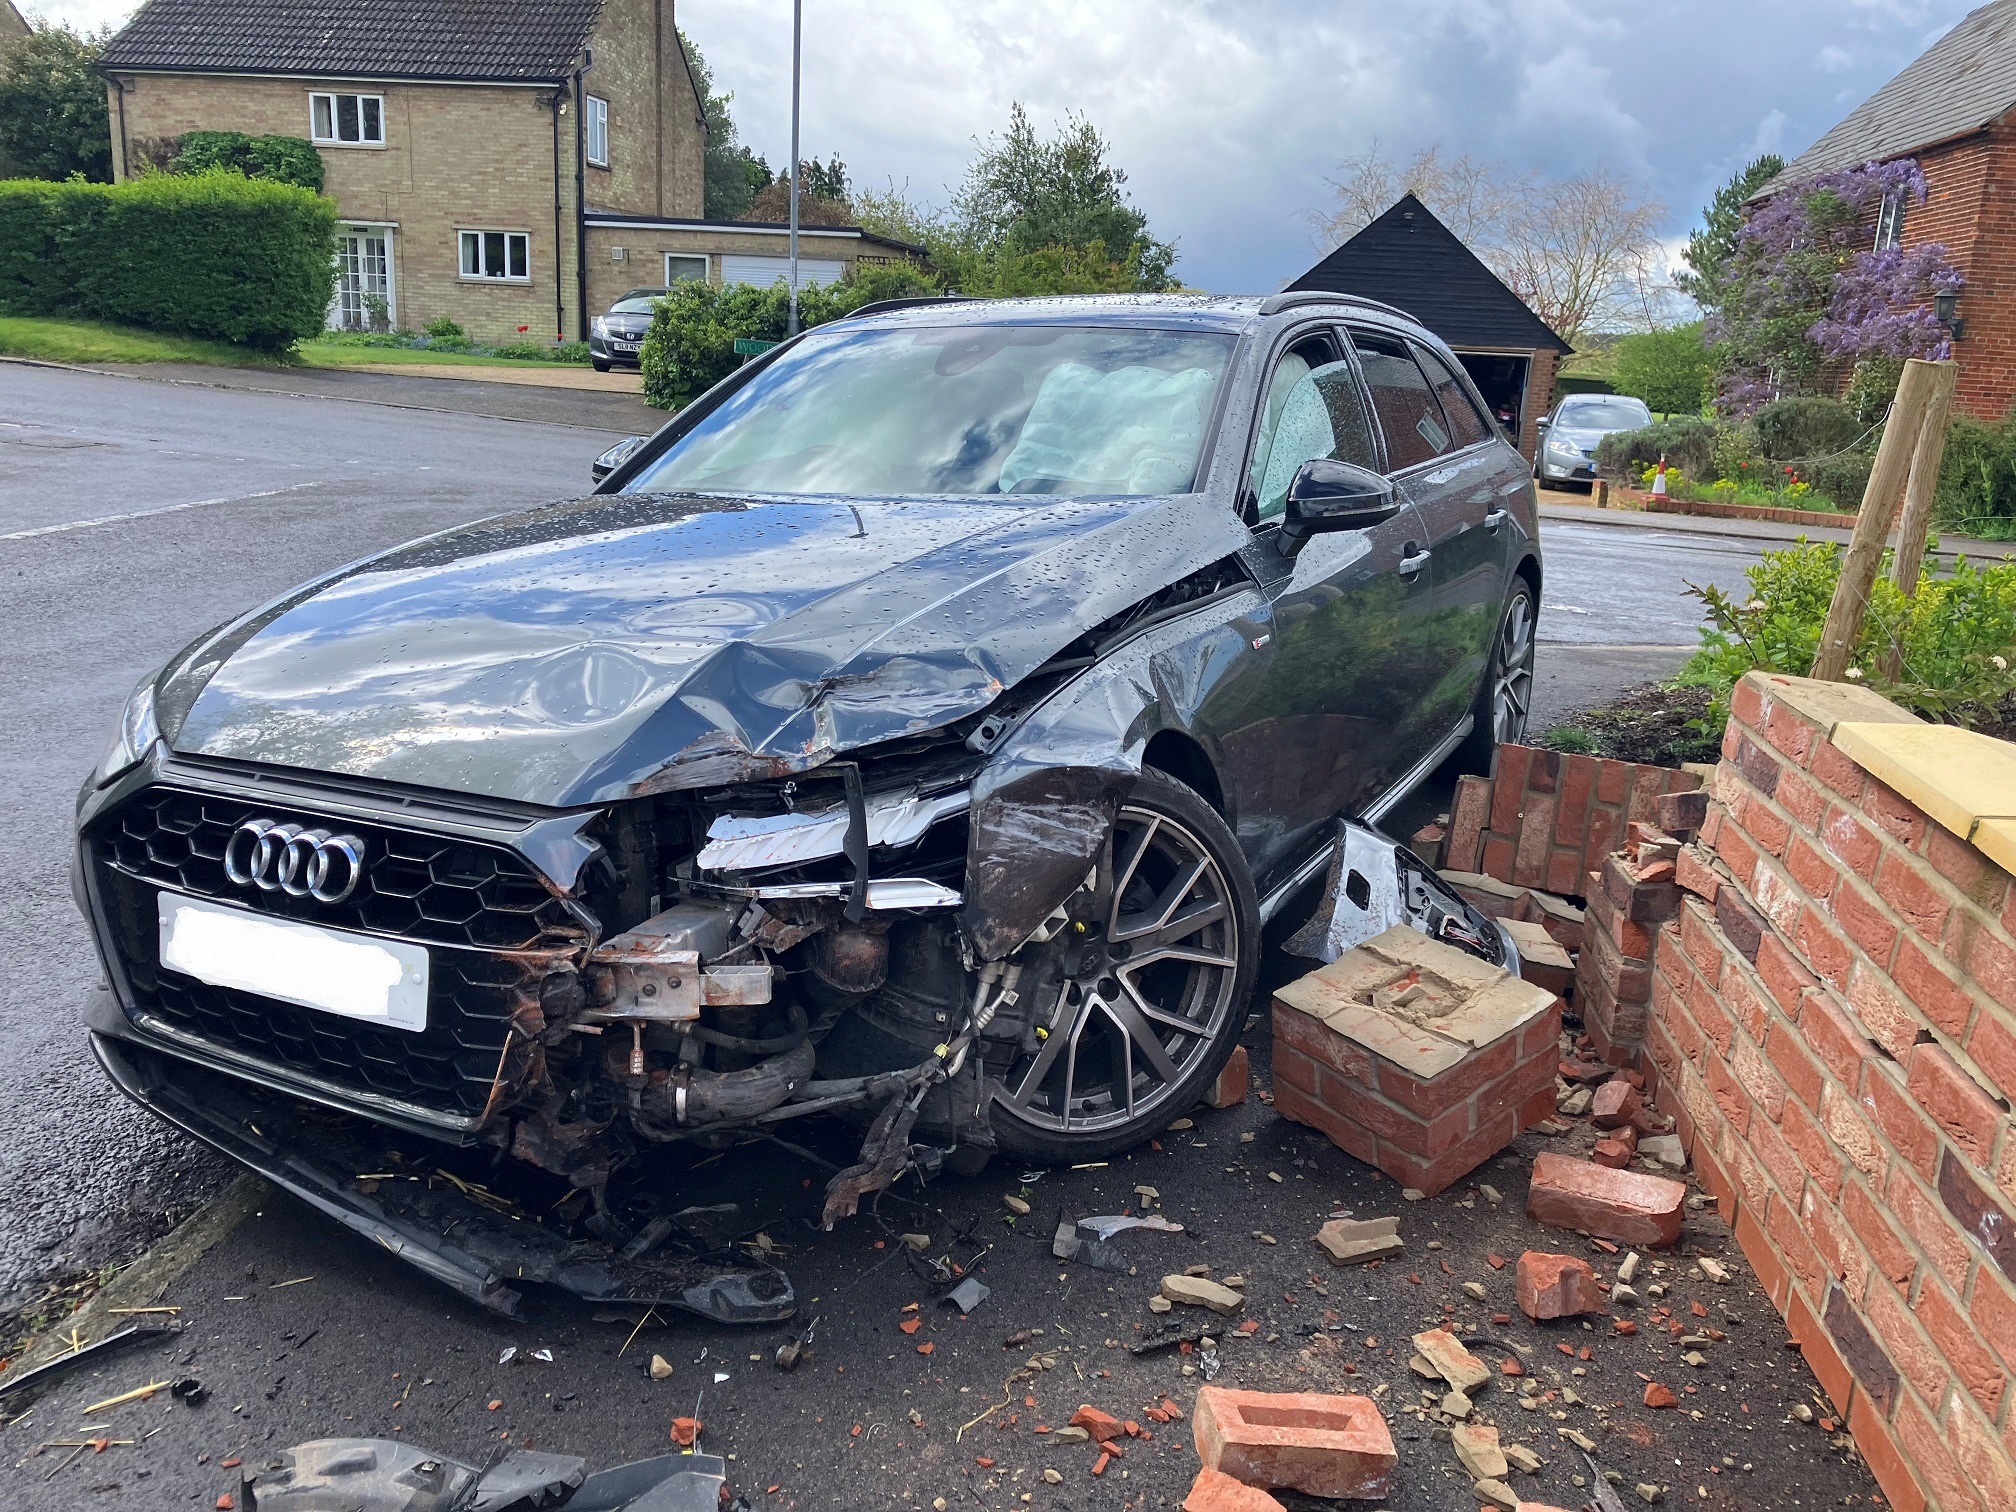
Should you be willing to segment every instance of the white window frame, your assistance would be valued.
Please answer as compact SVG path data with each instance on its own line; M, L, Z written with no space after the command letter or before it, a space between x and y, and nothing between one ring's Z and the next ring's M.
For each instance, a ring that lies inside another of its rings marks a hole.
M672 271L672 264L675 259L683 261L698 261L701 265L701 273L698 282L710 282L712 273L711 258L706 254L679 252L667 252L663 254L664 266L664 283L669 289L675 282Z
M585 99L586 159L590 166L607 168L610 163L609 124L609 107L607 99L588 94ZM597 145L598 135L600 139L599 153Z
M1901 190L1885 195L1879 205L1875 228L1874 249L1880 251L1900 247L1905 215L1904 197Z
M384 95L351 91L310 91L309 96L310 118L310 141L317 146L381 149L386 145L385 99ZM354 140L342 139L339 100L351 99L356 101L359 137ZM375 101L378 131L376 138L364 136L365 101ZM317 117L319 108L325 101L328 115L328 129L326 135Z
M458 228L458 278L465 282L491 284L503 283L524 285L532 282L528 232L501 230L490 228ZM488 272L489 237L502 237L503 272ZM513 242L518 243L522 253L518 260L524 271L515 275L509 271L513 261L511 254ZM475 253L473 263L478 271L470 272L472 246Z

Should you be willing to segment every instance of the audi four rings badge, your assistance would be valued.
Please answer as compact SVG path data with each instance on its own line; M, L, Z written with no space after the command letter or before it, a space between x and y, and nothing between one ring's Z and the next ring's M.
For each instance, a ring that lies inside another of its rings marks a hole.
M227 842L224 858L225 875L234 884L310 898L328 904L341 902L352 893L362 877L365 842L360 838L266 818L252 818L238 825Z

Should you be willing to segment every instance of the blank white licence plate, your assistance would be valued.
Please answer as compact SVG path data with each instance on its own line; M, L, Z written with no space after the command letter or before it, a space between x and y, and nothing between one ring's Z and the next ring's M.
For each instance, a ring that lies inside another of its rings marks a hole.
M161 966L216 986L249 992L380 1025L417 1032L426 1028L429 957L423 946L264 916L163 891L157 894Z

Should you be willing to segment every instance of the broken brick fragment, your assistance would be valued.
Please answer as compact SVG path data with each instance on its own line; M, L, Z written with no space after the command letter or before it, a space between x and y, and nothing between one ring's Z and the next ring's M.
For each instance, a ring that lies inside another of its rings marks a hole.
M1086 1429L1093 1439L1105 1443L1121 1437L1124 1431L1121 1421L1109 1414L1088 1404L1080 1406L1072 1415L1068 1421L1070 1425Z
M1198 1391L1193 1422L1196 1448L1203 1463L1249 1485L1292 1488L1317 1497L1372 1500L1390 1495L1398 1457L1389 1430L1376 1404L1362 1396L1244 1391L1206 1385Z
M1654 1409L1668 1409L1678 1407L1678 1398L1670 1388L1654 1381L1646 1386L1643 1396L1644 1406Z
M1598 1290L1592 1266L1578 1257L1530 1250L1521 1256L1516 1271L1517 1304L1528 1317L1538 1321L1605 1311L1604 1299Z
M1591 1107L1592 1119L1600 1129L1615 1129L1630 1123L1643 1104L1639 1090L1620 1077L1606 1082L1596 1090Z
M1633 1153L1632 1147L1620 1139L1609 1137L1598 1142L1592 1150L1591 1159L1596 1164L1611 1169L1623 1169L1629 1166Z
M1242 1105L1247 1099L1250 1063L1246 1046L1238 1045L1204 1096L1204 1101L1213 1109L1223 1109Z
M1687 1188L1679 1182L1626 1170L1613 1170L1547 1151L1536 1158L1529 1187L1527 1213L1537 1221L1552 1226L1580 1230L1621 1243L1668 1248L1679 1241Z
M1282 1503L1265 1491L1245 1484L1207 1464L1199 1473L1182 1505L1183 1512L1284 1512Z

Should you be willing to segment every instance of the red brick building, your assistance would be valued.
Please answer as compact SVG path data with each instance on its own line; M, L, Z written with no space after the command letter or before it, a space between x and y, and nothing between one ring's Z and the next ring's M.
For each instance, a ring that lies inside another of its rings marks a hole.
M1875 227L1879 245L1942 244L1966 280L1958 307L1963 329L1952 349L1960 368L1958 404L1979 419L1998 419L2016 403L2016 0L1994 0L1974 11L1788 166L1762 193L1819 175L1868 163L1914 157L1925 175L1929 194L1923 203L1886 206Z

